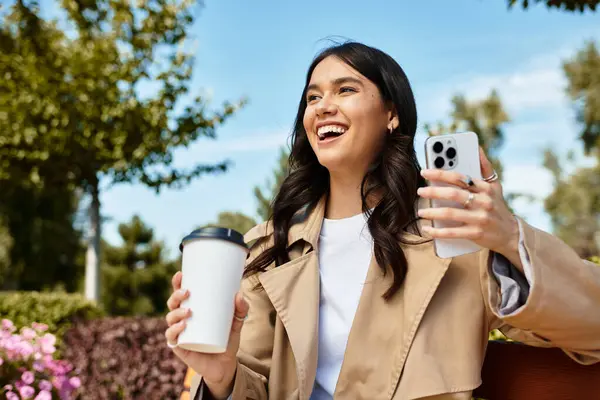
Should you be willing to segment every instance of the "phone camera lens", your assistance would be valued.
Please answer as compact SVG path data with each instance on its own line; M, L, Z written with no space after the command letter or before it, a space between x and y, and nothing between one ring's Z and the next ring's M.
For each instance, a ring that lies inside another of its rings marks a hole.
M443 146L442 142L437 142L433 145L433 149L435 153L441 153L443 150Z
M436 168L443 168L445 164L444 158L440 157L437 157L434 162Z
M450 158L454 158L456 155L456 150L452 147L450 147L446 152L447 157Z

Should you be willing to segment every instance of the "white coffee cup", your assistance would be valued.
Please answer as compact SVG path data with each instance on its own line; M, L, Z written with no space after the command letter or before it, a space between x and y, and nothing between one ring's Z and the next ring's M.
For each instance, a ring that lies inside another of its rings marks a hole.
M192 313L188 319L184 330L178 337L177 346L184 349L206 353L221 353L226 351L233 318L235 295L239 291L248 250L241 233L231 229L216 227L205 227L194 231L182 239L180 247L182 254L182 289L188 289L190 294L188 298L182 302L181 307L190 308Z

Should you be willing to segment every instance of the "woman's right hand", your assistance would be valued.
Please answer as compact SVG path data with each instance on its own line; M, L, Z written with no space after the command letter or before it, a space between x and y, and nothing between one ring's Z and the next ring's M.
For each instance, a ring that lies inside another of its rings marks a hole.
M232 393L237 364L237 355L240 339L240 334L244 319L248 312L249 306L243 297L241 293L237 293L235 300L235 310L227 348L225 352L216 354L203 353L177 348L173 348L174 353L187 365L203 377L206 386L215 399L225 399ZM173 293L166 303L170 311L166 316L168 327L165 334L168 343L176 343L179 335L185 328L187 318L192 314L189 309L181 308L181 302L190 295L189 291L181 289L182 273L178 271L172 278Z

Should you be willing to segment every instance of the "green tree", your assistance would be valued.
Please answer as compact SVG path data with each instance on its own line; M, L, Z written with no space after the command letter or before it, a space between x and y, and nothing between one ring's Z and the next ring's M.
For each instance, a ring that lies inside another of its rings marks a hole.
M79 187L91 198L86 259L86 296L97 301L99 294L100 244L101 230L99 192L115 183L138 182L158 190L165 185L178 187L203 174L224 171L228 163L199 164L189 170L180 170L172 166L174 150L187 146L201 137L215 138L217 128L244 103L225 103L220 110L211 111L202 96L191 97L190 88L193 58L186 49L188 29L194 20L191 0L165 2L161 0L94 0L83 2L76 0L60 0L58 4L66 14L66 21L43 20L37 1L16 0L0 18L0 152L0 179L27 180L40 185L40 170L47 175L46 185Z
M262 189L257 186L253 189L257 204L256 214L260 217L260 221L266 221L271 215L271 204L281 185L288 173L289 167L288 161L289 157L289 153L285 148L281 148L279 153L278 166L274 169L272 178L267 180L266 187ZM238 230L240 233L245 233L258 223L254 218L239 212L230 212L226 211L219 213L217 223L211 224Z
M576 168L572 149L566 162L560 160L557 154L548 148L545 153L544 165L554 176L554 187L552 192L545 200L544 206L551 219L555 234L575 249L583 257L587 258L600 255L600 55L594 42L589 42L570 59L562 64L568 82L567 93L576 111L576 120L581 127L580 138L585 154L596 157L596 163L593 167ZM575 171L569 175L564 172L567 168Z
M272 210L271 207L272 202L275 196L278 192L284 179L288 175L289 165L288 161L289 157L289 153L285 148L281 148L277 166L274 170L272 179L267 179L265 192L258 186L254 188L254 194L257 200L257 213L262 220L265 221L269 219Z
M466 131L472 131L478 135L480 144L488 156L494 167L500 176L502 176L502 166L498 154L504 142L504 134L503 125L509 121L509 117L504 108L500 98L496 90L492 90L488 97L479 101L469 101L462 95L456 95L451 99L452 107L451 115L452 121L449 125L438 123L435 127L426 123L425 128L429 135L438 135L451 132Z
M577 11L583 12L588 10L595 11L597 6L600 2L599 0L508 0L509 8L514 6L516 4L521 4L524 9L527 9L530 3L544 3L549 8L554 8L572 12Z
M544 204L545 209L551 218L554 233L573 248L582 258L589 258L600 254L600 165L589 168L579 168L569 175L565 175L565 163L560 161L556 153L548 149L544 155L544 166L552 173L554 180L554 188L552 193L545 199ZM571 164L573 159L570 157Z
M7 280L10 270L11 259L10 256L11 251L14 242L4 218L0 217L0 287L4 287Z
M244 234L257 224L255 219L244 214L240 212L228 212L227 211L219 213L216 223L212 225L233 229L243 234Z
M155 240L153 230L146 225L138 216L133 216L130 222L119 224L118 231L123 242L122 246L112 246L104 241L103 245L105 257L102 270L105 283L103 287L103 302L104 308L110 315L151 315L164 313L171 288L171 277L177 270L177 263L166 259L164 243Z
M600 54L595 42L591 41L586 44L584 48L578 51L574 57L564 62L563 66L568 82L567 92L575 108L577 121L582 128L580 135L586 154L591 155L595 155L600 161Z
M65 187L38 187L12 181L0 180L0 218L4 229L0 229L5 240L0 239L0 247L5 247L0 252L5 254L4 261L0 263L5 265L4 272L0 271L0 290L65 290L70 292L79 290L83 273L81 261L83 250L80 231L76 226L78 198L74 192Z

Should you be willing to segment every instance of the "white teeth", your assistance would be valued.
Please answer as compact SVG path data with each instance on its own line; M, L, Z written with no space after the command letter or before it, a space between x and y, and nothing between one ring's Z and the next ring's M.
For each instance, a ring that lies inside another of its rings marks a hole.
M342 134L345 133L346 130L347 129L338 125L327 125L319 128L317 132L320 138L324 138L325 134L331 132Z

